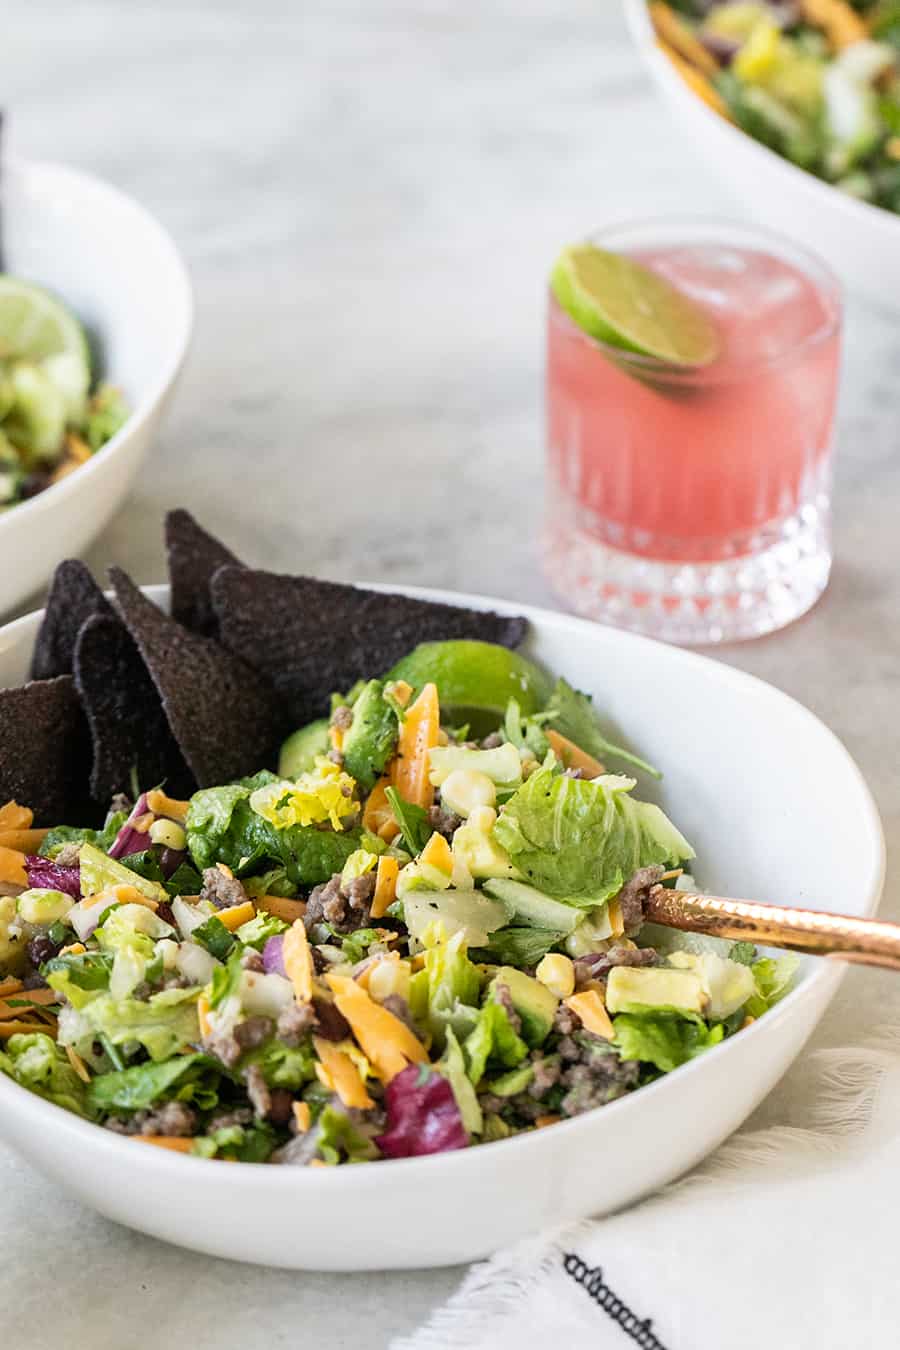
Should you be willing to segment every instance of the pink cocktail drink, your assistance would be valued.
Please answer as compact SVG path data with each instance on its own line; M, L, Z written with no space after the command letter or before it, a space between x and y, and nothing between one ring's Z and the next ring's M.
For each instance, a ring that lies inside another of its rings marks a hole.
M840 298L832 278L805 255L778 241L721 226L689 230L675 225L666 239L661 228L639 227L595 241L602 247L626 253L662 276L706 310L718 334L718 355L704 368L681 369L600 343L583 332L550 295L547 362L548 505L546 552L549 575L570 603L582 612L676 640L699 641L751 635L779 626L810 606L827 583L829 563L830 446L839 368Z

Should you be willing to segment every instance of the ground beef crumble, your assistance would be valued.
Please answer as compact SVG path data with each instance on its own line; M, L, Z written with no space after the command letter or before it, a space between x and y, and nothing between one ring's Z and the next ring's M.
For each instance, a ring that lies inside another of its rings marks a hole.
M54 859L56 865L64 867L74 867L79 866L81 843L67 843L60 848Z
M509 988L506 984L499 982L495 985L494 998L505 1010L513 1030L518 1034L521 1030L521 1019L513 1004Z
M129 1135L139 1134L156 1135L171 1137L187 1137L194 1134L197 1124L197 1114L192 1108L182 1102L168 1102L157 1108L138 1111L128 1118L112 1117L105 1122L105 1127L117 1133Z
M296 1047L312 1028L316 1018L313 1008L306 1004L300 1004L293 1002L283 1009L277 1019L276 1030L277 1038L289 1047Z
M330 720L330 725L340 730L345 731L351 727L353 722L353 709L347 705L339 705L332 714Z
M651 887L657 884L664 873L664 869L657 864L639 869L624 885L618 895L618 899L623 919L625 936L630 938L635 936L643 925L648 893Z
M309 897L304 921L308 931L318 923L325 922L341 933L350 933L369 925L371 904L375 888L375 876L372 871L350 881L346 886L342 886L340 873L333 874L329 881L314 888Z
M218 908L228 908L248 901L248 894L240 881L216 866L204 870L202 876L203 883L200 894L200 899L211 901Z
M450 841L456 831L462 823L462 818L439 805L433 805L428 812L428 822L432 829Z
M258 1064L251 1064L246 1072L245 1079L247 1094L250 1101L258 1118L265 1119L271 1109L272 1101L271 1093L262 1070Z
M274 1024L271 1018L259 1015L249 1017L235 1026L233 1035L242 1051L258 1048L273 1034Z
M640 948L616 944L607 951L594 953L576 959L574 966L575 970L576 988L581 990L587 987L595 980L603 980L613 968L622 966L635 968L655 966L659 960L658 953L652 947Z

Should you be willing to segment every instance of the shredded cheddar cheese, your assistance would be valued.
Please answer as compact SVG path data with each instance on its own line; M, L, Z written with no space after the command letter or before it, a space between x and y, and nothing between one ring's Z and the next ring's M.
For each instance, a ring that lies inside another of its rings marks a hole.
M590 989L575 994L564 1000L567 1007L577 1015L586 1030L607 1040L612 1040L615 1033L611 1020L606 1010L601 994L595 989Z
M314 974L312 957L303 920L298 918L284 936L282 952L285 970L293 986L295 995L300 1002L308 1003L312 1000Z

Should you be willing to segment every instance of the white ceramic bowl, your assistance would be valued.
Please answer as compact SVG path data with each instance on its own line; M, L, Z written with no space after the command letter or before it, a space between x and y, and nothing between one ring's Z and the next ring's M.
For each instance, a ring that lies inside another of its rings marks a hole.
M534 1230L625 1205L692 1166L734 1130L780 1078L822 1015L842 976L839 964L809 960L795 992L743 1033L632 1096L559 1125L505 1141L432 1157L322 1169L218 1164L166 1152L114 1135L34 1096L0 1073L0 1136L49 1177L105 1215L138 1230L204 1252L272 1266L342 1270L419 1267L469 1261ZM573 617L480 598L412 589L413 594L528 615L532 626L526 651L595 696L597 706L666 772L659 799L695 845L702 884L721 893L813 905L869 916L877 906L883 881L884 847L879 817L860 773L838 740L810 712L772 687L710 659ZM0 685L23 679L40 615L30 615L0 630ZM162 601L164 587L147 592Z
M7 272L41 284L60 296L85 324L102 358L102 376L121 388L133 412L125 425L88 463L36 497L0 514L0 613L7 612L41 587L62 558L79 555L115 512L140 468L186 354L192 323L192 294L186 270L171 238L141 206L115 188L79 171L53 164L5 161L0 179L4 264Z
M805 245L827 261L845 284L883 305L900 307L900 216L854 198L792 164L715 113L692 92L657 45L645 0L624 0L631 33L656 84L687 133L692 147L705 158L710 174L727 181L742 200L749 216Z

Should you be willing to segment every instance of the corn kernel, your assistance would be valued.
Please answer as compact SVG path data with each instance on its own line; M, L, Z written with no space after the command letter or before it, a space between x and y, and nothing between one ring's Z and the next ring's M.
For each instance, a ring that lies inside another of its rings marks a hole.
M441 786L441 801L449 810L465 818L470 816L472 811L480 807L494 807L496 800L496 788L492 780L480 770L458 769L450 773Z
M381 1004L392 994L397 994L408 1000L411 975L410 964L405 961L386 958L377 962L369 971L368 992L371 998Z
M180 851L186 848L186 834L182 826L173 821L166 819L157 819L150 827L149 834L151 841L166 848Z
M469 815L468 824L480 833L488 833L493 827L497 818L497 812L491 806L476 806Z
M567 998L573 993L575 986L574 964L569 957L558 953L547 953L538 965L535 972L536 978L560 999Z

